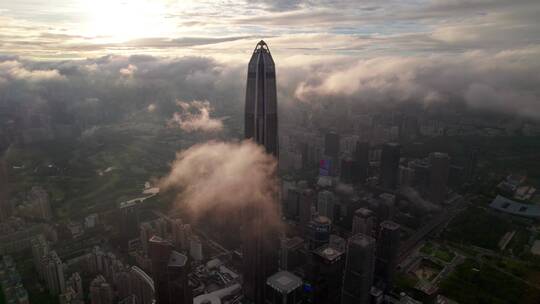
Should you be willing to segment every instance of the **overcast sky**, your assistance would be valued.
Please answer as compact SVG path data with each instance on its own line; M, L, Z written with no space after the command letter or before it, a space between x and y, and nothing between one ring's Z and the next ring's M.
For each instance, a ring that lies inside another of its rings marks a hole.
M472 107L493 109L536 118L540 116L540 2L536 0L380 0L376 1L346 0L185 0L181 1L105 0L21 0L0 2L0 90L16 80L37 81L44 78L71 81L58 65L74 59L71 65L90 67L86 73L110 73L111 67L117 68L118 80L128 77L148 76L154 68L164 68L163 62L181 63L188 69L193 59L195 67L181 74L192 73L190 81L205 80L196 78L202 60L215 67L203 71L205 76L212 74L214 84L232 83L231 89L242 88L244 80L245 66L257 41L262 38L267 41L276 61L282 98L299 101L346 98L359 101L413 101L427 104L460 98ZM130 55L147 55L155 61L151 65L145 60L146 70L141 69ZM221 79L234 74L236 79Z

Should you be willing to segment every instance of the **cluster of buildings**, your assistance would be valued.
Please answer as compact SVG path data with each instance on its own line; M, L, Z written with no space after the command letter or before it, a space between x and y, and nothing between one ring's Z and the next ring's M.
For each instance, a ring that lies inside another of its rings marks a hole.
M16 268L16 264L11 256L5 255L0 261L0 282L2 290L4 297L5 303L10 304L30 304L27 290L23 287L21 276Z
M52 219L52 213L48 194L43 188L38 186L33 186L29 192L25 201L21 202L16 208L16 213L22 216L48 221Z

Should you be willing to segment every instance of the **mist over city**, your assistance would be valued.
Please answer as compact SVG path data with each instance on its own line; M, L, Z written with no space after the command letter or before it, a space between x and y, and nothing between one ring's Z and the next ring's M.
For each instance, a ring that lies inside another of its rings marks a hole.
M408 0L404 1L312 0L185 0L96 0L0 1L0 304L204 304L395 304L540 303L540 150L540 2L533 0Z

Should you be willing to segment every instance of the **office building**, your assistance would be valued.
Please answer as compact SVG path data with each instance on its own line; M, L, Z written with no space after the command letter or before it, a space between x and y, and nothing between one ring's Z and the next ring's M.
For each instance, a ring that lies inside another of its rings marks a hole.
M27 197L33 208L35 216L41 219L48 220L52 219L52 213L50 205L49 195L42 187L34 186L29 193Z
M442 204L446 198L447 190L447 186L450 169L450 159L448 154L436 152L429 155L430 166L429 187L429 198L433 203Z
M362 234L358 234L351 237L348 242L347 249L347 253L342 291L341 300L341 304L366 304L370 303L370 294L373 283L375 259L375 247L376 243L374 238Z
M352 158L348 157L346 157L342 159L341 164L341 169L340 180L341 182L349 184L353 182L353 174L355 167L355 163Z
M315 192L311 189L305 189L301 194L299 202L299 219L300 229L306 234L308 226L312 218L313 214L313 209L315 202L316 197Z
M319 192L317 199L317 208L318 214L326 217L333 221L335 212L334 211L336 205L337 199L335 195L331 192L327 190L322 190L324 191Z
M380 194L377 200L378 204L377 209L377 216L379 223L383 221L392 219L394 215L395 211L395 204L396 196L392 194L388 193L383 193L381 194Z
M12 214L12 207L11 203L8 198L9 189L8 182L7 166L4 157L0 157L0 222L6 221Z
M299 237L295 237L291 238L281 238L280 257L280 261L279 266L281 270L286 270L291 271L302 264L305 260L305 256L303 251L304 245L304 240Z
M301 194L301 190L300 190L296 187L292 187L288 189L287 190L287 194L285 199L284 200L283 212L284 216L290 219L292 219L296 218L299 214L299 206Z
M120 236L126 241L135 237L136 237L139 226L139 222L140 204L136 202L125 202L120 204L118 209L119 215L119 222L118 220Z
M374 212L366 208L360 208L355 211L353 218L352 234L355 235L360 233L365 235L372 236L374 227L375 227L376 219Z
M377 280L378 286L381 286L383 290L388 291L393 287L393 282L399 256L400 236L400 225L391 221L385 221L380 224L380 229L377 240L377 253L375 273Z
M169 299L168 303L183 304L191 304L193 301L193 296L188 277L190 270L188 257L187 256L176 251L172 251L170 255L167 267L167 277L169 290L168 295Z
M337 160L339 156L340 152L340 135L335 132L331 131L326 134L325 137L324 146L325 144L324 154L334 160Z
M261 40L257 45L249 62L248 69L245 105L245 139L251 139L264 147L267 153L271 154L277 158L279 153L278 140L277 95L276 86L276 76L275 65L267 44ZM246 298L256 304L264 304L267 278L276 271L278 262L277 251L279 244L278 232L270 230L271 225L266 222L263 206L252 204L243 210L243 287Z
M245 105L245 139L252 139L256 142L264 146L268 153L278 157L278 132L277 99L275 65L267 45L263 40L257 44L248 66L248 70Z
M43 275L45 279L46 285L48 289L50 294L57 295L65 292L65 284L64 269L63 264L61 260L55 251L50 251L47 255L43 256L41 261L44 274Z
M152 304L154 300L155 296L155 291L153 279L145 272L137 266L132 266L130 272L130 279L131 293L134 299L136 304Z
M173 250L172 244L158 236L153 236L149 241L149 255L152 262L152 275L155 288L155 298L157 303L164 304L174 303L179 304L188 303L192 300L192 296L187 276L189 272L189 268L188 257L185 255Z
M329 243L329 240L331 232L331 220L324 216L316 216L310 221L308 229L309 249L313 250L322 246Z
M353 155L352 183L360 183L365 182L368 176L369 162L369 151L370 147L368 142L357 142Z
M32 253L34 266L38 274L40 279L45 280L44 272L45 270L43 266L42 261L43 257L49 253L49 246L44 236L41 233L39 236L31 240L32 246Z
M91 283L89 289L91 304L112 304L114 300L114 294L111 286L106 280L104 276L98 275Z
M265 303L270 304L294 304L301 303L302 300L301 295L302 280L298 277L290 272L284 271L279 271L273 275L268 278L266 282L267 295Z
M340 303L340 295L342 286L344 265L345 264L344 251L329 244L326 244L312 251L309 257L306 272L306 284L309 284L307 290L306 295L308 302L316 304L327 304Z
M399 169L400 153L400 145L396 143L387 143L382 147L380 166L380 185L387 189L396 189L398 180Z

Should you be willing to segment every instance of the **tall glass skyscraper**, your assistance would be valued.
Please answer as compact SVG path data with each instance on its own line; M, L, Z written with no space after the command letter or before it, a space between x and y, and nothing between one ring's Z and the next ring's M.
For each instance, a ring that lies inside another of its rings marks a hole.
M265 147L266 152L278 158L278 141L276 79L274 62L267 45L264 41L260 41L257 45L251 58L248 68L245 111L245 138L250 139ZM253 203L243 211L243 286L244 294L251 303L264 304L267 279L276 272L279 243L278 233L268 222L263 206Z
M278 130L277 107L276 78L274 62L267 45L264 41L260 41L256 47L249 63L248 70L246 95L245 106L245 139L251 138L258 143L264 146L267 152L278 158Z

